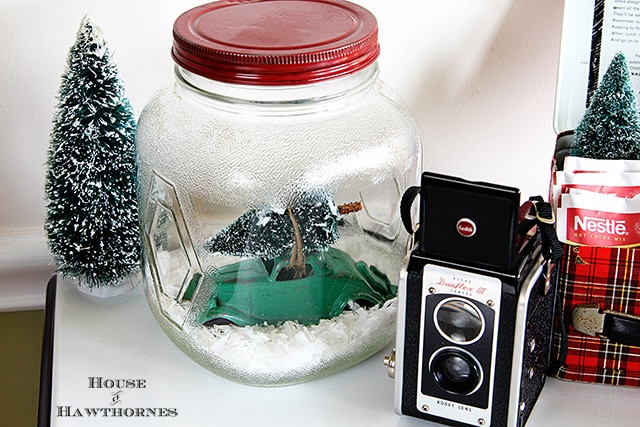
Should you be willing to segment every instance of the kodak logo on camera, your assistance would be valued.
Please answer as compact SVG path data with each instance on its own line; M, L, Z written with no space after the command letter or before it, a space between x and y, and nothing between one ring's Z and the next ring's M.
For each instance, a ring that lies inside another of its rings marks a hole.
M463 180L463 179L425 172L422 178L421 201L420 252L427 256L431 256L456 262L472 263L484 267L510 269L515 266L517 253L516 244L516 233L520 203L520 191L516 188Z
M474 222L470 219L466 218L462 218L457 222L456 227L459 234L464 237L470 237L474 236L477 228Z

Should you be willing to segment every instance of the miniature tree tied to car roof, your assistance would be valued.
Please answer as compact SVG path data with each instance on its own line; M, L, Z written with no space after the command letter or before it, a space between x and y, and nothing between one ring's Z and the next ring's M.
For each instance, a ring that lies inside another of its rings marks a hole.
M636 96L624 53L618 53L613 59L593 96L589 106L576 130L576 137L571 148L570 154L574 156L601 159L640 159L640 117L637 109Z
M75 43L70 49L59 92L59 99L51 133L45 187L48 200L45 225L51 251L61 274L80 279L90 288L117 284L121 280L138 269L140 260L140 248L138 214L136 198L136 156L134 140L136 126L135 119L110 51L100 31L87 15L80 25Z
M287 254L291 255L289 266L295 279L305 275L305 254L314 251L325 251L338 240L339 234L337 228L339 215L357 212L362 208L361 202L354 202L336 207L332 199L322 195L305 194L299 201L292 206L282 210L266 209L251 209L245 212L232 223L205 241L205 248L210 252L236 256L270 259Z

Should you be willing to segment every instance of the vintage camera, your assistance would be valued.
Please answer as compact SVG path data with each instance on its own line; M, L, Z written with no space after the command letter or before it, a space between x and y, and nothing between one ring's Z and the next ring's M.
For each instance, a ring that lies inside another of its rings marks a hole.
M397 413L455 426L521 426L525 424L544 385L549 354L555 302L555 287L550 263L542 253L542 240L533 203L527 202L521 206L519 189L477 182L425 172L418 190L420 198L418 241L409 251L401 276L398 291L398 314L396 348L384 361L395 380L395 409ZM403 209L408 209L405 199Z

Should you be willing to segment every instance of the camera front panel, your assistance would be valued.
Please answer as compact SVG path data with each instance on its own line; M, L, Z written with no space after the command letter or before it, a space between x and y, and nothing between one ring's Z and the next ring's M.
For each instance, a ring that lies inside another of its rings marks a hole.
M416 401L416 410L431 417L439 417L472 425L478 425L479 420L491 421L495 364L497 349L499 317L503 283L497 278L427 263L423 268L422 280L420 325Z

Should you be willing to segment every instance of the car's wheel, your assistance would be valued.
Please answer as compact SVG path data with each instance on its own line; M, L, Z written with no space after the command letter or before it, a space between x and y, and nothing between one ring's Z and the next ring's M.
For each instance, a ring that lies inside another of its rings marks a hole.
M222 318L216 318L207 321L203 323L203 326L209 327L218 326L223 326L236 325L235 323L228 319Z

